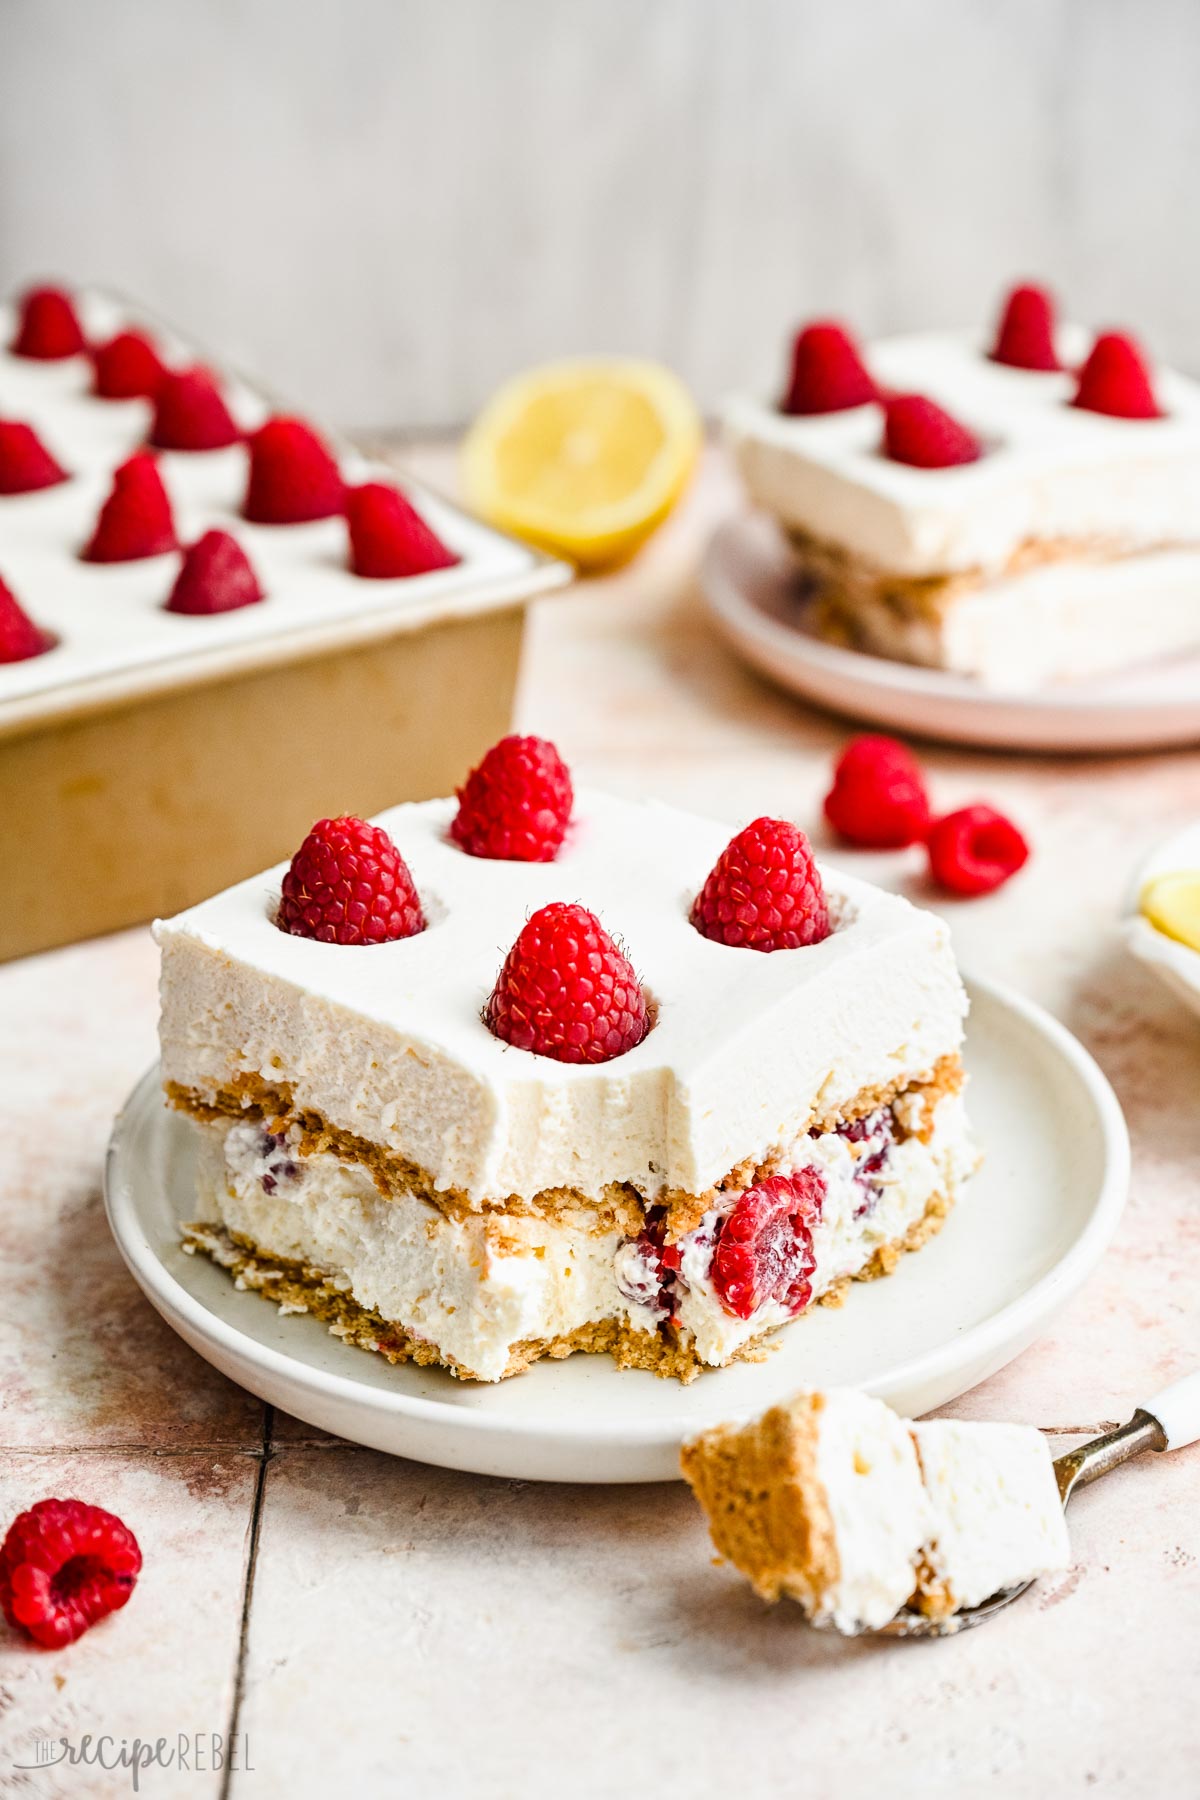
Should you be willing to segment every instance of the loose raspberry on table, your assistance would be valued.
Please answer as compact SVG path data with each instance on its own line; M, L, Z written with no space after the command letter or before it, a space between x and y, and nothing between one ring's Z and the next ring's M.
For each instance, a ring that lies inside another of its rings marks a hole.
M1098 336L1079 374L1078 386L1071 403L1074 407L1115 417L1144 420L1162 417L1163 411L1156 398L1147 358L1138 343L1128 334L1109 332Z
M149 335L139 330L124 330L92 350L93 376L92 393L98 397L115 400L155 397L165 372L156 347Z
M356 816L318 820L296 853L283 880L276 924L290 934L342 945L372 945L404 939L425 930L426 918L408 867L386 831Z
M535 912L520 932L503 965L483 1012L484 1021L493 1034L515 1047L568 1063L602 1063L627 1053L640 1043L651 1026L645 995L630 962L594 915L578 904L552 903Z
M916 467L931 469L970 464L983 456L983 446L974 434L930 399L915 393L891 396L886 402L882 454L891 460Z
M372 579L407 578L456 565L461 559L449 549L398 489L386 483L372 482L348 490L345 503L350 543L350 568L356 576Z
M12 354L39 360L60 360L80 353L86 349L86 340L72 298L65 290L50 285L29 290L22 298L17 333L11 345Z
M219 529L211 529L187 549L165 608L175 613L197 616L223 613L262 601L264 594L254 569L242 547L232 535Z
M9 495L38 491L65 481L68 475L29 424L16 421L0 421L0 494Z
M1053 298L1045 288L1031 284L1014 286L1007 296L990 357L995 362L1032 371L1057 371L1062 367L1054 347L1055 305Z
M836 763L833 784L824 801L824 812L833 830L846 842L860 848L881 849L900 848L924 839L931 817L929 800L922 771L911 751L900 741L886 736L867 735L854 739Z
M852 336L844 326L834 321L812 322L798 332L793 343L788 387L779 408L787 415L810 415L836 412L869 403L878 398L877 387L864 365L860 352Z
M155 397L155 412L148 440L153 447L170 450L200 452L228 447L240 441L242 435L225 402L216 377L207 369L197 366L183 371L166 372L160 382Z
M719 1225L709 1277L725 1311L745 1321L771 1300L794 1314L803 1310L812 1298L811 1276L815 1266L811 1230L821 1214L825 1192L825 1181L818 1171L809 1167L789 1176L773 1176L743 1193L728 1216Z
M56 641L52 634L39 628L24 610L7 584L0 578L0 664L13 663L30 659L50 650Z
M787 821L762 816L749 825L726 846L691 907L691 922L700 933L714 942L766 952L796 948L818 943L830 934L830 923L823 885L806 834Z
M563 842L574 801L570 773L553 743L536 736L509 735L491 748L458 791L459 809L450 827L450 835L468 854L487 859L538 862L554 861Z
M1030 855L1030 845L1013 822L989 806L978 803L961 809L935 821L929 832L927 842L930 872L934 880L953 895L972 897L994 891L1024 866Z
M249 438L250 462L243 514L249 521L265 524L292 524L314 521L342 513L346 487L335 459L314 430L299 418L277 416L268 420Z
M135 1535L113 1513L78 1500L47 1498L20 1514L12 1523L0 1548L0 1606L8 1622L46 1649L63 1648L129 1600L143 1563Z
M136 453L114 471L112 490L102 505L92 537L82 552L83 560L101 563L124 562L167 553L178 547L171 505L155 456L143 451Z

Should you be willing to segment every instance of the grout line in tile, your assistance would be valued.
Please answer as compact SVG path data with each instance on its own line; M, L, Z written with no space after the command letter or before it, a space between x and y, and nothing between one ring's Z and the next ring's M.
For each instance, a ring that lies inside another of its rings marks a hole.
M236 1744L243 1702L250 1622L268 1468L273 1453L274 1406L264 1403L260 1449L258 1455L258 1468L252 1509L234 1687L225 1742L231 1748ZM229 1800L235 1771L231 1755L226 1761L218 1800Z
M155 1458L173 1458L209 1454L232 1454L259 1457L263 1454L261 1438L258 1442L228 1440L169 1446L138 1442L36 1445L0 1442L0 1454L11 1456L19 1455L52 1457L73 1456L143 1456Z

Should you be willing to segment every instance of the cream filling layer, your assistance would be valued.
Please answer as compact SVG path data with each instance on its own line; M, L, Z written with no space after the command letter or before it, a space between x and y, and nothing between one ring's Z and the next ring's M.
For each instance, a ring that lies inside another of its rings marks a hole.
M1066 1566L1070 1552L1066 1522L1047 1442L1035 1427L933 1420L910 1426L934 1519L926 1559L934 1582L944 1589L954 1609L976 1605L1003 1589Z
M843 610L864 648L891 658L977 677L988 688L1025 691L1055 680L1084 679L1200 646L1200 550L1173 549L1103 561L1066 559L1005 577L951 599L934 615L895 610L884 598L846 597Z
M586 1324L612 1319L645 1331L658 1331L674 1303L678 1325L690 1333L700 1360L718 1367L752 1339L789 1321L791 1311L769 1301L743 1320L728 1313L711 1281L713 1249L721 1214L713 1211L680 1242L681 1272L668 1300L646 1251L616 1231L597 1231L590 1209L552 1221L526 1216L448 1218L417 1196L384 1199L363 1167L329 1155L303 1158L287 1138L272 1137L256 1124L195 1126L201 1137L197 1182L201 1216L245 1238L267 1254L312 1265L332 1278L359 1304L435 1345L442 1356L483 1380L501 1379L518 1344L568 1335ZM798 1140L780 1172L816 1166L826 1181L821 1216L813 1231L814 1298L864 1267L881 1246L903 1237L939 1193L953 1193L975 1162L960 1096L945 1096L936 1108L930 1142L884 1143L885 1132L852 1145L835 1132ZM887 1151L882 1166L868 1183L859 1177L859 1164L881 1146Z
M819 1421L815 1467L836 1537L838 1578L827 1590L812 1595L811 1610L817 1622L829 1622L845 1633L878 1628L889 1622L913 1595L917 1560L934 1527L933 1511L923 1485L908 1428L882 1401L848 1389L827 1396Z

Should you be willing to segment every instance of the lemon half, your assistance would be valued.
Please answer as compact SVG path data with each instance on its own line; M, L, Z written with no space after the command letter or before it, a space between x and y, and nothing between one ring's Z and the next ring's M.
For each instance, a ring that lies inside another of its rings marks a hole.
M1200 952L1200 870L1185 870L1159 876L1148 883L1141 894L1140 911L1158 931Z
M628 558L672 509L692 474L701 441L701 420L687 389L671 371L650 362L607 357L548 364L509 381L490 401L469 432L462 451L463 484L469 503L493 524L590 570L611 566Z

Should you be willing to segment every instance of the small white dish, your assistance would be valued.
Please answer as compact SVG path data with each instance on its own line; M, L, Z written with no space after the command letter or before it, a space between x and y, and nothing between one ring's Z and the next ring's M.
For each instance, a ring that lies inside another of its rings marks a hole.
M711 1372L686 1388L643 1371L619 1371L607 1357L575 1356L496 1385L458 1383L442 1370L397 1365L344 1345L311 1316L284 1315L179 1243L180 1223L194 1216L191 1134L186 1121L164 1107L157 1068L143 1077L116 1123L106 1163L106 1205L116 1240L134 1277L160 1313L198 1353L257 1396L348 1440L441 1466L517 1478L603 1483L676 1479L681 1441L710 1424L752 1416L802 1385L863 1387L911 1417L946 1402L999 1369L1029 1344L1092 1270L1112 1236L1126 1198L1130 1150L1122 1113L1105 1077L1071 1034L1039 1008L998 987L975 980L967 1045L971 1113L986 1161L941 1233L887 1279L854 1285L841 1309L818 1308L781 1334L766 1360Z
M751 664L783 687L822 706L877 725L953 742L1020 749L1089 752L1172 746L1200 741L1200 655L1133 670L1116 678L1055 686L1025 694L992 690L966 677L890 660L824 642L812 630L810 606L799 592L791 553L779 527L764 514L744 514L720 526L708 545L701 567L701 585L710 612L720 630Z
M1200 1014L1200 953L1156 929L1139 911L1140 897L1147 884L1160 875L1200 868L1200 820L1161 844L1140 866L1126 896L1124 912L1124 930L1126 942L1132 953L1149 966L1177 997Z

